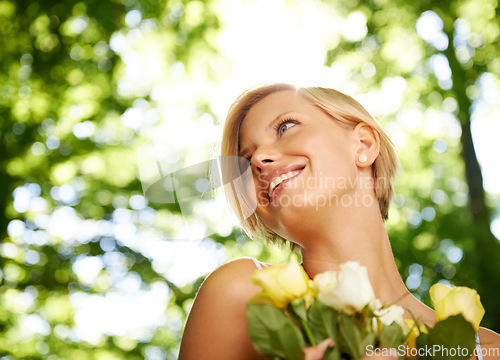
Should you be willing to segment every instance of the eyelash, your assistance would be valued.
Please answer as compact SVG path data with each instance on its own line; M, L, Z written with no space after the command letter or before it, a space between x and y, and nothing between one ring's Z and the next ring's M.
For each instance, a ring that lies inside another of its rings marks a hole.
M276 122L276 123L273 127L273 128L278 135L279 136L281 136L280 131L282 128L282 126L289 123L297 124L299 123L295 120L291 118L283 118Z

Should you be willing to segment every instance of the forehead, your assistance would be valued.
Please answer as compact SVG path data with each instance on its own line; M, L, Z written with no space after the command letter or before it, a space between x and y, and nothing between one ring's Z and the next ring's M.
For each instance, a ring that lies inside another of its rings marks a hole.
M273 119L285 111L293 111L309 103L298 92L291 90L285 90L270 94L259 101L249 110L245 118L251 119L255 117L264 117Z
M303 111L310 107L314 106L300 94L293 90L285 90L270 94L257 102L248 112L240 126L239 142L241 143L247 136L270 125L274 119L289 112Z

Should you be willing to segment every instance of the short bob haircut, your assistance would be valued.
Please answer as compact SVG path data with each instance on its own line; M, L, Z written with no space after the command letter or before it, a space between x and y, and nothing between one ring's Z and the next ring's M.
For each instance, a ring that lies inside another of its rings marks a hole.
M221 147L221 154L223 159L233 159L233 161L222 161L222 173L225 184L231 184L224 187L229 205L237 216L248 236L252 238L256 235L261 235L268 241L284 244L288 242L261 221L245 196L242 181L236 180L241 178L241 174L237 159L239 152L239 137L240 125L247 114L254 105L266 96L281 91L295 91L330 116L333 120L353 128L359 123L365 123L371 127L379 137L380 143L380 151L372 166L372 171L374 179L374 190L379 202L380 211L383 220L387 220L389 205L394 192L392 183L399 167L399 161L393 144L377 122L360 103L351 97L333 89L318 87L307 87L301 88L285 83L276 83L255 88L246 91L237 98L230 108L225 122Z

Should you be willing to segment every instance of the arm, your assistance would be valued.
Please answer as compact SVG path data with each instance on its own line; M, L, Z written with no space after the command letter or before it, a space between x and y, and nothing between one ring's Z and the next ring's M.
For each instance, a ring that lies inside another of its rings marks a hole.
M205 280L198 293L187 321L180 349L179 360L232 360L236 359L249 360L267 359L256 352L252 345L246 329L246 302L254 294L260 291L260 288L252 284L250 280L256 268L252 260L243 258L232 261L222 266L216 270Z
M483 357L484 360L498 360L500 357L500 335L493 331L485 328L479 328L479 337L481 345ZM474 359L474 357L471 358Z

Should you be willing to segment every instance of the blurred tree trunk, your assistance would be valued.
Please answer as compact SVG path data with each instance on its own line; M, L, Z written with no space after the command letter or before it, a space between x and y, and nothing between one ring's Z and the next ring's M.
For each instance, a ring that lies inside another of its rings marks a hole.
M6 233L6 229L8 222L6 211L8 200L11 195L12 180L7 172L6 167L7 163L10 159L8 155L8 150L5 144L5 140L6 136L9 122L8 123L6 113L0 110L0 119L3 119L2 123L0 127L0 189L1 187L0 196L0 239L4 239Z
M457 59L454 47L454 23L457 18L454 16L448 19L444 18L444 30L449 40L448 48L443 53L448 60L452 73L453 86L451 90L454 94L458 104L458 112L457 117L460 121L462 133L461 138L462 150L461 154L465 165L465 175L468 186L469 206L473 223L471 233L475 241L475 252L470 254L478 272L479 293L482 297L483 304L489 317L494 323L489 325L498 331L500 327L500 310L498 306L497 291L495 284L500 284L500 244L491 231L490 224L490 210L486 202L486 198L481 170L475 151L471 130L471 108L472 104L466 92L468 87L476 81L483 70L473 66L471 70L466 70ZM453 13L449 10L449 16Z

